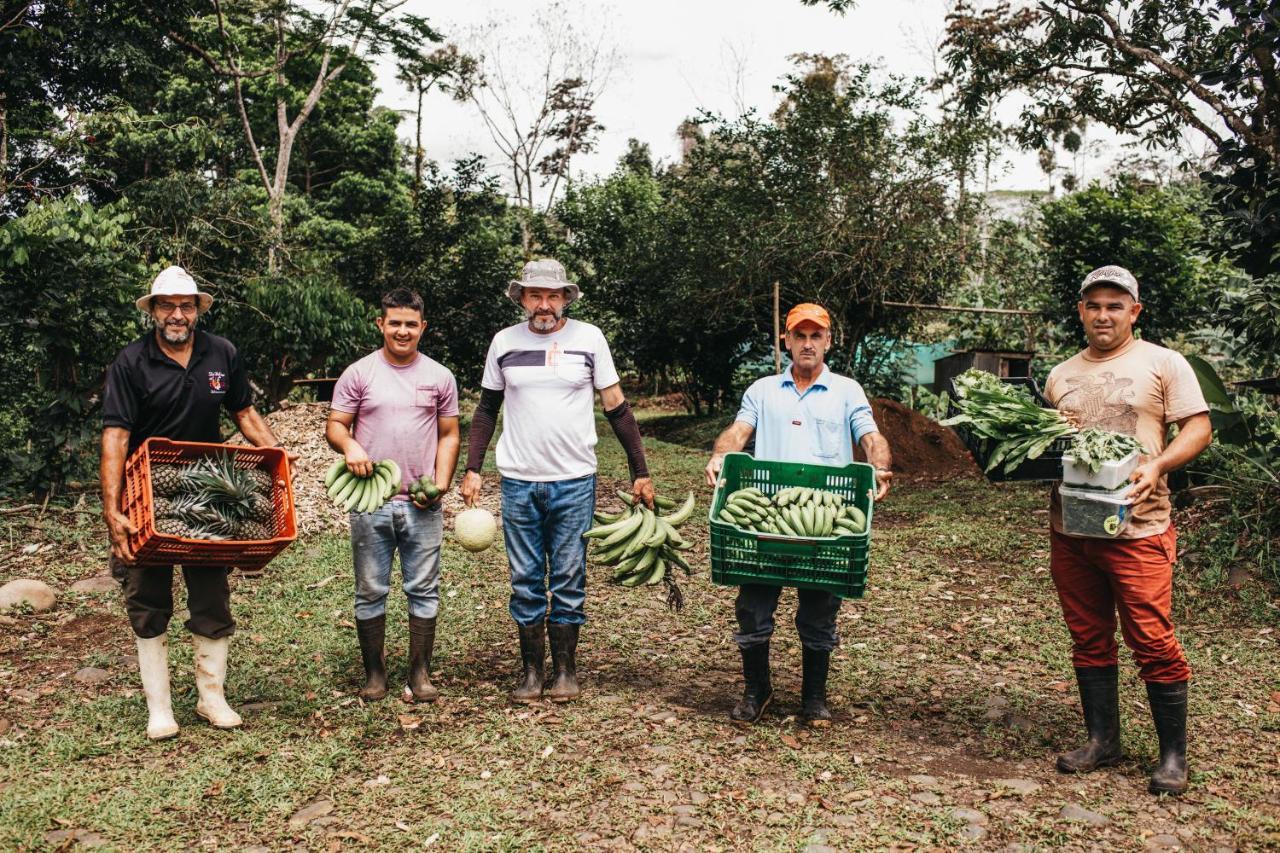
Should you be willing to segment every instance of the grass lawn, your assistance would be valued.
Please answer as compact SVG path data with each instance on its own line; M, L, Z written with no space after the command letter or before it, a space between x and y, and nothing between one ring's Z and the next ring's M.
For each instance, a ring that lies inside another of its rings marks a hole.
M665 414L662 434L687 444L649 440L650 466L666 494L699 488L703 511L685 530L701 543L682 613L667 612L659 590L615 588L592 569L579 660L584 695L572 705L515 707L505 700L516 674L517 642L507 609L508 573L502 548L472 556L446 540L435 670L442 697L434 706L356 700L360 667L351 610L352 580L347 539L324 535L297 542L258 579L234 579L235 634L227 694L247 723L235 732L214 731L196 719L189 638L176 617L171 633L174 705L182 731L176 740L149 744L130 632L116 593L64 593L50 614L7 616L0 635L0 849L51 849L77 843L131 849L378 846L394 849L570 849L596 845L632 849L1002 848L1013 841L1036 847L1251 849L1280 845L1280 685L1275 608L1269 601L1228 599L1180 576L1176 598L1179 632L1194 668L1190 729L1192 790L1180 800L1156 800L1144 791L1156 744L1137 673L1126 655L1121 688L1128 762L1087 776L1061 776L1052 769L1055 753L1078 744L1082 730L1065 633L1048 573L1044 487L962 482L899 484L877 511L868 594L843 606L830 692L837 723L821 733L797 727L800 649L793 629L794 594L784 594L773 653L777 699L762 724L744 731L727 721L741 679L733 631L733 589L712 586L707 572L703 449L716 424L691 420L683 428ZM58 586L103 572L105 541L97 515L69 513L29 527L9 516L1 579L36 575ZM393 586L388 624L389 667L402 680L407 640L403 595ZM610 495L626 472L620 452L606 427L601 430L601 495ZM107 670L104 682L85 686L72 677L86 665ZM52 543L46 551L22 553L29 543Z

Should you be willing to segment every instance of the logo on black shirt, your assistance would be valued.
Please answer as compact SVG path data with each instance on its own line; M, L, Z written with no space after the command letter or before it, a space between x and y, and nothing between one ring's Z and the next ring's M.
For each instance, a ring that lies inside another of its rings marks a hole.
M225 380L226 378L225 373L217 371L208 371L208 382L211 393L218 394L225 393L227 389Z

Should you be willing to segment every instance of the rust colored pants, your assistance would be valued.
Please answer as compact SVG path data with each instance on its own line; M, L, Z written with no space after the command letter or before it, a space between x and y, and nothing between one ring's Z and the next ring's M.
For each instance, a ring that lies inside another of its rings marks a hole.
M1114 540L1073 537L1052 531L1050 568L1073 644L1074 667L1104 667L1116 664L1118 649L1115 637L1117 617L1125 643L1132 650L1144 682L1186 682L1191 673L1175 633L1171 617L1172 565L1176 556L1176 534L1172 526L1162 534L1138 539Z

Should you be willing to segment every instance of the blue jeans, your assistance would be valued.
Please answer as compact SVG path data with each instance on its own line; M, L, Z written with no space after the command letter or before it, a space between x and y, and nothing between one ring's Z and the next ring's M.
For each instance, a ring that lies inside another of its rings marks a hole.
M582 536L591 526L595 503L595 474L578 479L550 482L532 482L503 477L501 483L504 539L510 565L512 592L509 611L518 625L527 626L547 620L558 624L581 624L585 622L586 542ZM550 578L550 609L548 615L547 574Z
M399 549L403 587L408 600L409 615L430 619L437 615L439 600L440 558L443 533L442 512L438 504L427 510L419 509L408 500L391 500L372 513L350 513L350 528L355 577L355 614L357 619L369 619L385 613L394 554Z

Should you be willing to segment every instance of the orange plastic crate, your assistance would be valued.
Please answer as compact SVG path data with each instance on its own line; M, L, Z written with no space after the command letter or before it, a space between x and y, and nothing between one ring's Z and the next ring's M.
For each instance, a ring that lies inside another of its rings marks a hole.
M285 450L278 448L262 448L240 445L173 441L165 438L148 438L128 459L125 468L123 510L139 532L130 536L130 545L134 552L137 566L230 566L246 569L260 569L296 539L297 532L291 476ZM263 469L272 476L273 525L277 535L273 539L249 541L191 539L158 533L155 529L154 502L151 479L151 465L189 462L211 454L232 452L237 467Z

